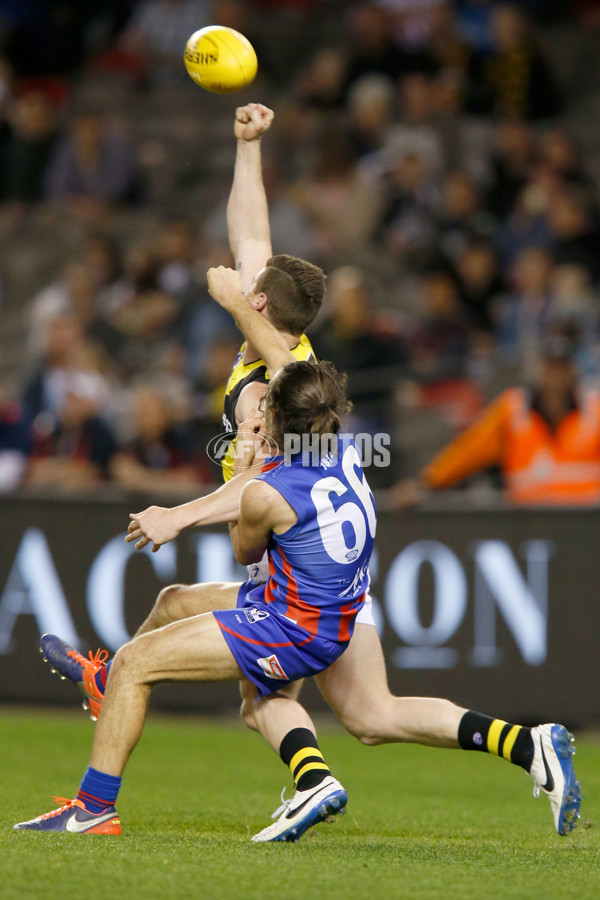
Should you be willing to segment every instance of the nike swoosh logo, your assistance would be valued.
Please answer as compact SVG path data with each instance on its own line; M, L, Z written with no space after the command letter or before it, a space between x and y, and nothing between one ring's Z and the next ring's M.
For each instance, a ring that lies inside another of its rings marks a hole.
M540 741L540 745L541 749L542 757L546 773L546 784L541 786L543 790L547 792L551 792L554 788L554 780L545 755L542 741Z
M85 686L85 682L81 681L77 682L77 686L82 694L85 698L99 702L98 697L90 693Z
M286 815L286 819L290 819L302 810L314 797L322 789L322 785L319 785L308 798L304 801L298 806L293 809L289 810Z
M75 833L80 833L86 831L90 826L94 827L116 817L115 811L79 822L76 817L76 813L69 818L66 823L66 830Z

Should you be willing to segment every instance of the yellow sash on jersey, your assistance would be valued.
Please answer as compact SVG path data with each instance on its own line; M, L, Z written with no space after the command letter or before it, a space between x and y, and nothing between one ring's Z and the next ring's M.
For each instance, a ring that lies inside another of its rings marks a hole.
M261 359L244 365L243 359L247 343L243 343L241 349L226 386L225 397L229 397L232 392L237 389L238 397L246 384L256 379L259 383L267 383L269 379L268 369L263 378L253 379L249 376L257 369L265 367L265 361ZM234 436L222 461L222 470L224 481L228 482L234 475L234 464L236 448L236 439ZM314 351L307 336L302 334L297 345L290 350L295 359L299 361L314 358ZM228 424L234 432L237 427L235 418L236 399Z

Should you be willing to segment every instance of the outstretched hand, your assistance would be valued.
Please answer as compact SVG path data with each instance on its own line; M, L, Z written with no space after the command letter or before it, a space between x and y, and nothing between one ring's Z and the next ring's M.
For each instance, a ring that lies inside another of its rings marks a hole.
M176 514L174 509L152 506L139 513L129 514L131 519L125 541L130 542L136 541L135 548L142 549L149 543L153 544L152 551L156 552L162 545L174 539L179 535L180 531L176 523Z
M269 129L274 118L274 111L262 104L250 103L242 107L237 108L234 129L236 139L249 142L256 140Z

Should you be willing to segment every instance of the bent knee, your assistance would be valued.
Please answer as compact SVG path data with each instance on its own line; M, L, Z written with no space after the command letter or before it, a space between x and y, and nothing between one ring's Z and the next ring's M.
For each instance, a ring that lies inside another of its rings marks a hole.
M186 586L182 584L174 584L166 587L161 590L157 598L154 610L160 621L161 625L165 625L177 621L182 618L182 608L181 597Z
M364 715L353 712L341 717L342 723L348 732L363 744L367 746L375 746L386 741L383 725L385 720L385 713L378 714L376 710L370 710Z
M356 735L361 744L368 746L377 746L381 744L386 742L385 738L380 734L373 731L362 733Z
M137 657L136 648L133 641L129 641L118 649L111 664L111 680L115 679L116 674L125 669L130 670L135 666Z
M255 704L253 700L247 699L243 699L240 709L240 716L245 725L251 730L259 731L255 715Z

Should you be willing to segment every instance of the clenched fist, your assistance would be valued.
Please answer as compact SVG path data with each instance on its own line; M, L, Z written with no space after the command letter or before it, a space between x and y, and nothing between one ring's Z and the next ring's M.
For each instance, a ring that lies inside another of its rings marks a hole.
M235 137L239 140L250 142L260 138L270 127L274 117L274 112L264 105L255 103L250 103L242 107L237 108L234 129Z

